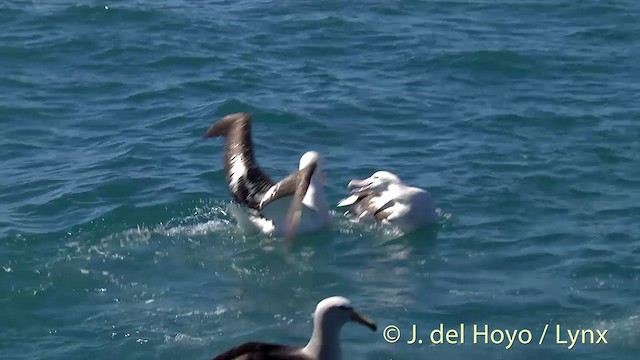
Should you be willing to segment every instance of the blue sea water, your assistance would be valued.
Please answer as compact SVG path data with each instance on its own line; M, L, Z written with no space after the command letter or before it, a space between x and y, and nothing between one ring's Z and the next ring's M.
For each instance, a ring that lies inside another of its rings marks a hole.
M181 0L135 1L2 0L0 8L0 359L206 359L248 339L305 345L311 330L311 314L318 300L336 294L349 297L357 308L378 321L378 333L349 323L342 332L345 359L638 359L640 344L640 3L632 0L373 1L275 1ZM200 138L214 120L234 111L252 111L258 162L274 179L289 173L307 149L321 152L329 178L326 195L333 204L347 193L346 184L380 169L394 171L406 182L430 190L440 212L438 227L402 235L389 228L355 223L338 211L329 230L299 237L288 252L279 239L242 235L228 211L231 197L224 183L221 140ZM473 344L473 324L506 330L530 330L531 344ZM556 324L564 330L607 330L607 344L557 344ZM445 329L466 325L465 344L433 345L427 334L443 322ZM391 324L401 328L401 340L392 344L383 339L382 330ZM409 345L412 324L416 323L424 343ZM550 325L545 341L537 343L546 324Z

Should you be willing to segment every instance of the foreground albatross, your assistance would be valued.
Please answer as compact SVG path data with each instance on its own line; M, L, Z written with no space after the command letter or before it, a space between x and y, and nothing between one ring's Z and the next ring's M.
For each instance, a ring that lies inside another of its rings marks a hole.
M248 209L249 213L247 219L253 227L268 235L283 236L288 243L296 233L315 232L329 223L329 211L324 192L325 175L321 170L321 161L318 153L314 151L307 152L300 159L299 170L290 174L276 183L271 180L260 168L255 159L251 134L251 113L235 113L226 116L212 124L203 137L225 137L224 165L227 185L235 201Z
M414 230L422 226L432 224L437 221L437 214L430 194L423 189L403 184L398 176L388 171L377 171L370 177L364 180L353 180L349 182L348 188L356 188L351 191L351 195L338 203L337 207L349 207L350 211L360 218L373 217L376 221L387 224L392 224L399 227L402 231L407 232Z
M341 353L339 336L343 325L351 321L359 323L376 332L377 327L374 321L360 314L354 310L349 300L340 296L336 296L325 299L318 303L313 316L313 330L311 338L305 348L299 348L294 346L269 343L249 342L230 349L223 353L213 358L214 360L341 360Z

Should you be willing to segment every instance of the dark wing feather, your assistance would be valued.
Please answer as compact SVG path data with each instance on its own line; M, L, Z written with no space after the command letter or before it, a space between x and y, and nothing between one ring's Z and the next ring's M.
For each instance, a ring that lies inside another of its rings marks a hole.
M392 214L388 209L395 204L391 201L386 202L382 207L378 208L374 205L377 205L375 199L381 195L375 192L367 191L362 191L357 193L351 194L357 196L357 198L350 207L350 211L354 213L357 216L361 216L366 213L371 215L378 221L382 221Z
M250 123L251 119L251 114L247 113L233 113L235 114L230 114L212 124L207 130L203 136L204 138L226 136L231 130L233 126L241 122L245 122Z
M254 155L252 139L251 138L251 124L252 118L250 113L235 113L226 116L212 124L204 134L204 138L213 137L225 137L225 150L224 165L227 183L228 187L236 202L243 204L250 208L257 209L259 202L266 191L275 184L262 170L258 165ZM242 161L245 172L241 174L232 174L232 166L235 161ZM236 182L233 181L235 177Z
M373 214L376 219L376 220L381 221L385 220L392 214L391 211L390 209L389 211L389 206L385 206L385 207L379 209L374 212Z
M264 196L259 206L260 211L270 203L284 197L292 196L291 204L287 214L285 234L285 242L290 243L294 236L302 215L302 202L310 184L313 175L317 167L317 163L312 163L304 168L291 174L275 184L273 188L268 191Z
M211 360L310 360L299 354L297 348L290 346L276 344L255 342L249 342L227 350L223 353L216 356Z

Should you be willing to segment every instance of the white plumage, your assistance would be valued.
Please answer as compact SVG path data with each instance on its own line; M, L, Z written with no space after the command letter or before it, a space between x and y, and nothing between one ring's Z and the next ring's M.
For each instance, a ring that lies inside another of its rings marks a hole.
M350 196L341 200L336 206L341 207L346 207L359 218L372 218L381 223L392 224L398 227L404 232L412 231L423 226L437 223L437 213L430 194L425 190L404 184L397 175L387 171L378 171L368 178L363 180L351 180L347 188L353 188Z

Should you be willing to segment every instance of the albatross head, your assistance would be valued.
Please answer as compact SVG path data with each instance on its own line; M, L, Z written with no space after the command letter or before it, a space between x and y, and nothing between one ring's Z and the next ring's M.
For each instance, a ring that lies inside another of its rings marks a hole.
M322 300L317 306L313 316L313 321L314 327L312 336L308 344L303 350L314 359L324 360L329 359L340 360L340 355L339 336L343 325L349 322L355 322L365 326L374 331L378 330L375 322L365 316L358 313L347 298L340 296L334 296Z
M374 321L358 313L353 307L351 303L347 298L340 296L335 296L322 300L317 306L314 315L314 322L321 322L324 327L339 330L345 323L353 321L365 326L374 331L377 329Z
M327 181L327 175L322 170L322 162L319 153L315 151L308 151L300 158L299 167L299 171L306 167L312 164L316 164L316 169L312 178L312 179L316 180L320 180L323 185Z
M373 191L377 192L386 190L390 184L400 184L401 182L400 178L396 175L388 171L376 171L373 175L366 179L362 180L353 180L349 182L348 187L350 189L355 187L359 189L354 189L354 192L369 191Z

